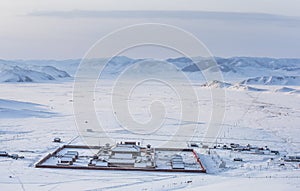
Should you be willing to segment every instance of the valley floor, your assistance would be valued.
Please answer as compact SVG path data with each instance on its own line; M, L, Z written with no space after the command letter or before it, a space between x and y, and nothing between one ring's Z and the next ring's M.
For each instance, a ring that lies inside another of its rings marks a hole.
M79 134L76 125L73 110L73 99L72 94L73 82L52 84L46 83L36 83L0 84L0 97L2 105L0 105L0 151L5 151L10 154L15 153L25 158L16 160L0 156L0 190L157 190L236 190L300 190L300 172L299 163L286 163L283 168L278 161L283 156L243 154L221 150L211 150L209 156L206 150L198 149L203 155L204 164L208 170L207 174L172 173L152 172L133 172L111 171L45 169L34 168L34 164L63 144L80 144L84 143ZM300 155L300 109L299 94L291 94L283 92L274 92L274 87L268 86L269 91L226 90L225 105L225 113L222 128L218 140L218 144L228 144L233 143L257 145L262 147L267 146L272 149L277 150L284 155ZM95 94L95 106L98 117L103 126L112 138L119 139L126 137L141 139L144 144L150 143L154 145L166 140L175 133L174 128L178 122L178 99L170 99L170 93L154 86L139 89L128 102L131 108L131 112L137 121L149 120L148 106L152 99L148 90L168 107L163 128L154 132L149 136L134 136L120 126L114 117L111 107L110 93L111 88L108 82L107 85L97 86ZM193 141L200 142L204 135L210 118L211 106L211 96L209 88L195 86L198 96L198 102L200 106L200 116L199 121L184 121L187 128L196 122L197 128L193 135L197 134ZM218 168L221 160L226 161L226 168ZM54 137L60 137L63 142L59 143L52 142ZM243 162L233 162L233 159L238 157L243 158ZM269 158L274 158L274 163L268 164ZM183 146L187 143L183 141L177 145ZM19 115L24 112L29 115Z

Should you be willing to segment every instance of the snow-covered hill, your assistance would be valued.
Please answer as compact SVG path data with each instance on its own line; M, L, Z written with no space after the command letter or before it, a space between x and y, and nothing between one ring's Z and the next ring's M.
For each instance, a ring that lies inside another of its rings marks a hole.
M193 64L193 61L189 58L184 57L181 57L177 58L171 58L164 60L175 65L179 68L182 69L188 66Z
M69 78L70 76L67 72L60 70L52 66L46 66L24 65L18 65L18 64L14 62L0 60L0 82L43 82Z
M260 77L250 78L241 82L241 84L245 84L260 85L284 85L299 86L300 84L300 76L264 76Z
M174 66L175 65L168 63L170 62L148 59L146 60L142 60L135 63L126 68L124 72L125 75L129 75L126 77L133 78L137 78L141 77L143 78L147 77L152 78L150 77L169 78L180 78L178 74L179 69Z
M16 65L21 66L19 67L34 66L52 66L59 70L61 70L67 72L70 76L74 76L81 60L79 59L70 59L66 60L14 60L10 62L12 62ZM0 62L1 64L1 60Z
M246 85L236 84L235 85L230 87L230 89L237 90L252 91L260 92L267 91L269 90L266 89L258 88Z
M208 82L202 85L201 86L201 87L210 88L223 88L233 90L237 90L254 91L259 92L263 91L267 91L268 90L264 89L253 87L250 86L237 83L238 84L227 83L229 82L223 82L215 80L214 81Z
M201 86L201 87L216 88L228 88L234 86L230 83L223 82L215 80L214 81L208 82L202 85Z
M300 59L282 59L266 58L244 57L240 57L224 58L216 57L215 59L221 70L225 78L244 78L251 77L274 76L295 76L299 75L300 69ZM210 60L203 58L198 61L198 66L200 66L200 70L207 70L214 71L214 69L208 67L207 62ZM199 72L199 68L193 63L188 65L181 70L187 72Z

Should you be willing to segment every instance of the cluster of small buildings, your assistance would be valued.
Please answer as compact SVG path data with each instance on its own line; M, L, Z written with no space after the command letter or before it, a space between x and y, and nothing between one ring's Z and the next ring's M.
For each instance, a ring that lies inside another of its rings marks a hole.
M269 155L273 154L274 155L278 155L280 154L279 151L274 150L270 150L267 146L263 147L253 146L249 144L245 145L246 146L234 143L229 143L231 144L225 144L221 145L219 144L213 147L213 149L220 149L233 151L240 152L245 152L251 154Z
M132 141L118 142L114 145L106 144L103 146L91 146L69 145L64 145L52 153L49 154L36 164L36 167L41 168L65 168L82 169L105 170L130 170L153 171L180 172L206 172L206 170L202 164L199 157L193 149L185 148L181 149L177 148L154 148L149 144L145 146L141 146L140 142Z
M300 156L284 156L284 161L287 162L300 162Z
M79 155L80 154L76 151L67 151L66 153L62 155L60 159L58 161L58 165L71 165L78 159Z
M125 143L119 143L114 146L109 146L111 145L107 144L99 150L98 154L96 155L91 159L90 158L89 166L113 167L123 167L146 168L154 168L155 166L154 153L154 149L149 145L148 144L146 148L141 148L138 144L129 142Z

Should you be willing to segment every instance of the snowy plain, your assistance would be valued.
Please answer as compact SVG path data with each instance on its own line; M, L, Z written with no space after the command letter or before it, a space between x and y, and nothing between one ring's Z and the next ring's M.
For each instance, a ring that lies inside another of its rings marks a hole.
M172 190L298 190L300 186L300 172L299 163L287 163L283 166L279 166L279 160L282 156L245 154L220 150L212 150L209 155L206 150L198 150L207 169L207 174L111 171L87 170L38 169L33 166L42 158L64 144L83 144L84 142L79 135L74 118L73 107L73 82L71 76L64 79L46 81L38 77L34 71L35 82L1 82L0 87L0 150L21 155L25 158L16 160L0 156L0 190ZM200 138L205 134L205 128L210 119L211 105L211 88L223 88L226 93L225 114L221 131L218 138L220 144L230 143L249 144L263 147L267 146L285 155L300 155L300 106L299 81L290 76L299 76L299 60L275 62L271 59L262 59L261 63L269 61L268 67L255 72L255 66L251 67L251 63L258 63L244 58L233 58L224 65L224 77L226 82L203 82L193 81L193 87L197 93L200 107L200 116L199 121L185 122L186 127L196 122L199 128L197 132ZM134 136L120 126L115 118L111 107L112 81L109 76L117 76L125 65L133 64L139 61L121 57L115 60L112 69L108 68L107 76L95 87L95 109L99 118L112 137L119 140L123 137L141 139L145 144L150 143L155 145L157 141L163 141L169 138L178 121L178 98L163 87L154 83L146 84L137 89L128 101L134 118L138 121L149 120L149 107L154 98L163 102L167 108L164 125L162 130L149 136ZM52 66L73 76L78 63L74 60L61 63L50 61L22 61L14 62L24 69L21 73L29 68L21 65L29 65ZM185 59L170 60L182 70L187 67L192 70L192 63ZM195 71L184 71L192 78L200 74ZM219 168L220 159L226 161L226 168ZM54 137L60 137L64 142L58 143L52 142ZM232 162L235 157L242 157L244 162ZM44 76L49 70L37 74ZM274 158L274 162L270 165L269 158ZM6 66L3 70L8 71ZM282 76L287 77L282 80Z

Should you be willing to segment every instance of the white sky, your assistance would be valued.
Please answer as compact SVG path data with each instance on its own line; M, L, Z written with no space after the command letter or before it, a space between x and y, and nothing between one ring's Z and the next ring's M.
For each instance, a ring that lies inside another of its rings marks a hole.
M104 35L114 30L127 25L148 22L160 22L177 26L191 32L204 42L214 55L219 56L259 56L282 57L300 57L299 53L300 45L300 27L299 23L300 13L300 0L294 0L175 0L64 0L0 0L0 59L56 59L81 58L92 44ZM134 18L84 17L80 14L74 18L66 18L55 16L55 13L61 11L67 12L75 10L98 11L121 10L174 10L181 11L186 10L203 11L251 13L264 13L291 16L286 19L278 21L276 17L263 21L254 19L256 15L241 21L239 15L227 16L223 19L220 15L215 19L177 19L165 17L160 19L156 18L132 17ZM45 11L52 12L51 16L30 16L30 14ZM138 53L143 57L142 50Z

